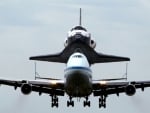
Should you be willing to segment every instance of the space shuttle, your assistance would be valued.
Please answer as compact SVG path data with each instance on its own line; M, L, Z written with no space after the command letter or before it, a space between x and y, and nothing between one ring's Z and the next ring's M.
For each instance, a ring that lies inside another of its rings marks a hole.
M43 93L47 94L51 96L51 107L58 107L59 103L58 95L59 96L65 96L66 93L70 99L67 102L67 107L71 106L74 107L74 102L73 98L84 98L83 105L85 108L86 106L90 107L90 105L89 96L92 95L99 98L98 101L99 108L103 107L106 108L106 98L110 95L114 94L118 96L122 93L124 93L129 96L133 96L136 92L137 89L142 89L140 90L144 91L146 87L150 87L150 82L149 80L143 81L114 81L117 80L127 80L127 78L107 79L102 79L94 80L92 77L93 75L91 67L92 64L99 63L117 62L126 61L130 61L130 59L131 58L112 55L105 54L98 52L95 50L96 44L95 40L92 38L90 33L82 26L81 21L81 8L80 11L80 18L79 25L73 28L68 32L68 36L65 41L64 44L64 48L61 52L54 54L36 56L30 57L30 60L46 61L51 62L65 63L66 67L63 74L64 75L64 79L47 78L39 77L36 76L36 65L35 68L35 79L37 80L20 80L4 79L0 78L0 84L14 87L15 91L19 86L20 88L22 93L28 96L31 92L35 92L39 93L39 96ZM127 74L127 70L125 74L126 76Z
M105 54L98 52L95 50L96 44L95 40L92 39L91 35L87 30L87 29L82 26L81 9L80 7L80 12L79 25L74 27L69 31L66 39L64 43L64 47L66 47L60 52L55 54L41 55L37 56L33 56L28 59L32 60L45 61L51 62L66 63L71 55L76 52L79 52L85 55L87 58L90 65L97 63L101 63L116 62L126 61L130 61L130 58L126 57L124 57L112 55Z

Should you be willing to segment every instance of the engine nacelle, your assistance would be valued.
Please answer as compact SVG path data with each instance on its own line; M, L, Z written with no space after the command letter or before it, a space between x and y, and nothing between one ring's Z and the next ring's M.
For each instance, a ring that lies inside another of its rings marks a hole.
M133 96L136 92L136 90L135 86L130 84L131 85L127 85L125 89L125 93L129 96Z
M27 95L31 93L32 89L32 88L31 84L25 83L23 84L22 84L21 88L21 92L25 95Z
M64 47L67 47L68 46L68 42L67 38L64 42Z
M90 42L90 47L94 49L96 46L96 42L95 41L91 39Z

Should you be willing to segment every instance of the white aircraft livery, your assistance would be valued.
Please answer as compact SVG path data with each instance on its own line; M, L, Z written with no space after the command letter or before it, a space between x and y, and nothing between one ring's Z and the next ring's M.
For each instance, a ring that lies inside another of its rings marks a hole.
M98 97L99 101L98 102L99 108L104 107L102 108L106 108L106 100L109 95L117 94L115 95L119 96L120 93L124 93L129 96L133 96L136 92L137 89L141 89L143 92L146 87L150 87L150 81L113 81L116 80L123 80L124 78L105 79L93 80L92 75L93 77L91 66L95 63L106 63L111 62L130 61L130 58L110 55L108 55L96 52L94 49L96 47L96 43L95 42L91 37L90 33L88 33L86 29L81 26L81 9L80 11L80 24L72 29L68 33L68 37L65 42L65 47L63 51L59 53L55 54L36 56L30 57L30 60L35 60L53 62L66 63L66 67L64 70L64 79L61 79L36 77L36 80L16 80L4 79L0 79L0 84L4 85L13 86L16 90L19 86L20 88L22 93L26 95L28 95L32 92L36 92L40 95L44 93L50 95L51 97L51 107L58 107L59 105L59 96L63 96L67 95L68 97L67 103L67 107L71 106L74 107L74 98L84 98L83 105L85 107L90 107L91 105L91 101L89 100L89 96L93 95L94 97Z

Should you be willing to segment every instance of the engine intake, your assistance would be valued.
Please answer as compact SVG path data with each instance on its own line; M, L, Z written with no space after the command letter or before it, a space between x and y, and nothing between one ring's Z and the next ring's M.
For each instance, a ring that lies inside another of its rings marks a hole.
M68 46L68 42L67 38L64 42L64 47L67 47Z
M90 40L90 47L94 49L96 46L96 42L94 40Z
M129 96L133 96L136 92L136 89L134 85L127 85L125 89L125 93Z
M21 88L21 92L25 95L27 95L31 93L32 89L32 88L31 84L25 83L23 84L22 84Z

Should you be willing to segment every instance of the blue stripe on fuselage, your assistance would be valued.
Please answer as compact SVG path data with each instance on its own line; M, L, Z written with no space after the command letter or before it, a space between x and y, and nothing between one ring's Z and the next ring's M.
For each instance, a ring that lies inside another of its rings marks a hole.
M75 70L85 70L91 72L93 71L89 68L87 67L81 67L75 66L73 67L69 67L65 69L65 71L72 70L72 69Z

